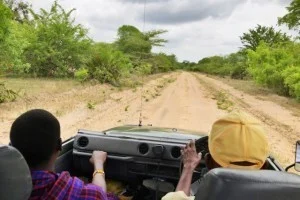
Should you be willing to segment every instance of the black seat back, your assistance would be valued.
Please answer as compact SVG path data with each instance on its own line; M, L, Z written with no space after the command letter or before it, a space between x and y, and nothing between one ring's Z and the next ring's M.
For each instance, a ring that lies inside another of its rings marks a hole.
M267 170L252 171L227 169L223 168L218 168L211 171L205 175L199 186L199 188L196 194L196 200L258 200L300 200L300 176L290 173Z
M30 171L28 166L25 160L21 154L18 150L11 146L0 146L0 200L24 200L28 199L31 193L32 187L32 183Z

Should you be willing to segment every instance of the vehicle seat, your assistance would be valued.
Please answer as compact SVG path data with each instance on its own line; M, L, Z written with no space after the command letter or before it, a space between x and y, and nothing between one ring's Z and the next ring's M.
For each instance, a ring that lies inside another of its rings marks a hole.
M25 160L19 151L12 146L8 146L0 145L0 200L24 200L29 198L32 190L32 183L30 171L28 166Z
M242 200L283 200L281 199L290 200L300 200L300 176L293 174L285 172L281 172L269 170L261 170L257 171L249 170L239 170L220 168L212 170L205 175L199 186L198 190L196 194L196 200Z

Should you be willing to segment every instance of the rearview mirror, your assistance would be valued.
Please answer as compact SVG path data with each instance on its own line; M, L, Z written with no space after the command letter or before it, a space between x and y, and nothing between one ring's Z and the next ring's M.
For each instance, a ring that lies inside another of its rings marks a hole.
M300 171L300 141L297 141L296 144L295 160L295 170Z

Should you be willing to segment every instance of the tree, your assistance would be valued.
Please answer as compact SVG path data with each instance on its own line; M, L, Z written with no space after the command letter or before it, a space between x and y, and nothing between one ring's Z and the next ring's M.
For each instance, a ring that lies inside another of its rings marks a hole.
M165 43L167 43L167 40L160 38L158 37L162 34L166 33L168 31L164 30L152 30L148 32L144 33L146 41L150 41L151 45L154 46L164 46Z
M300 25L300 0L293 0L287 8L288 12L287 14L282 17L278 18L278 22L281 26L281 24L286 24L289 28L290 29L299 29ZM300 30L299 31L300 33Z
M114 85L120 85L120 79L125 76L128 75L132 67L131 63L128 57L122 52L114 48L113 45L104 43L98 43L93 46L91 58L87 63L86 68L88 71L89 78L97 80L102 83L110 83Z
M249 32L245 33L240 37L241 41L244 46L244 48L254 50L254 52L261 41L265 42L266 44L272 46L279 43L290 41L290 37L285 34L287 33L283 33L280 31L276 31L273 27L269 27L258 25L257 26L257 27L253 29L249 29Z
M29 17L31 6L28 2L19 1L15 0L4 0L5 4L10 8L13 14L13 19L21 23L27 22L29 21Z
M36 35L24 52L27 62L31 64L30 72L31 72L39 76L73 76L75 70L78 69L87 61L88 57L86 54L90 47L91 42L87 35L87 30L83 28L80 24L75 24L73 18L72 20L71 15L74 10L66 11L55 1L49 12L43 9L41 9L39 14L32 12L34 19L35 35Z
M124 25L118 29L118 39L116 43L119 49L125 53L134 54L150 54L153 46L162 46L168 41L158 37L167 31L163 30L154 30L144 33L143 33L135 27L130 25Z
M0 44L4 42L5 39L9 33L9 29L11 20L12 14L8 7L4 4L2 0L0 0Z
M3 66L6 62L7 64L7 37L9 36L11 24L11 20L12 14L8 7L6 7L2 0L0 0L0 70L3 71Z
M124 25L118 29L118 39L116 43L119 49L125 53L132 54L142 53L147 54L151 52L151 43L150 41L146 39L145 35L136 28L136 27L128 25Z

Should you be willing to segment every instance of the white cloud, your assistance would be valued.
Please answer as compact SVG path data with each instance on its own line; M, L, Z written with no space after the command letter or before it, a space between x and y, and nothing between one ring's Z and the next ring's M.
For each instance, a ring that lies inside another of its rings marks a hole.
M173 9L173 14L169 20L158 21L158 23L154 23L153 19L159 20L162 17L153 17L153 15L162 15L161 12L169 7L159 7L163 5L172 5L173 0L164 1L162 4L160 0L146 0L150 2L147 14L149 18L152 16L152 21L146 24L146 30L155 29L166 29L170 31L163 36L170 41L164 48L155 48L155 51L162 51L176 54L180 60L184 60L197 61L203 57L215 55L224 55L238 50L241 45L239 37L250 28L254 27L258 24L269 26L276 26L277 21L277 17L284 15L286 12L285 8L290 2L286 0L247 0L246 2L237 4L235 0L211 0L209 5L218 5L215 10L213 6L208 8L211 10L204 15L195 13L195 6L198 2L203 4L206 1L200 0L180 0L181 4L177 4ZM82 24L90 30L90 36L97 41L113 42L116 38L117 28L124 24L130 24L142 29L143 27L143 0L61 0L60 4L67 9L76 8L75 16L77 22ZM28 0L32 4L35 10L42 7L49 8L53 0ZM181 17L186 14L184 21L177 18L175 12L179 12ZM219 15L215 11L222 11L222 9L228 9ZM189 16L189 9L193 11L193 16ZM229 5L230 2L235 4ZM224 4L223 8L220 3ZM187 7L190 5L192 8Z

